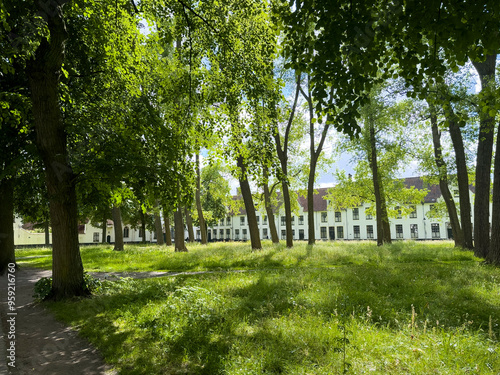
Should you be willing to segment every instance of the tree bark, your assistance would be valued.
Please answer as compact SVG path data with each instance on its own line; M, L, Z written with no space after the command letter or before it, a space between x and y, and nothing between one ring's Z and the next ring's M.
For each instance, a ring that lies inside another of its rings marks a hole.
M90 294L84 284L82 263L79 249L78 228L77 203L75 187L75 176L69 162L67 147L67 137L61 114L58 91L61 69L64 58L64 46L67 35L63 17L62 7L66 0L60 0L52 5L50 14L46 14L43 8L44 2L37 2L40 14L46 19L50 37L42 39L33 57L28 63L26 69L29 80L36 137L36 144L45 166L46 182L50 205L50 214L53 233L53 242L52 289L49 298L60 299Z
M188 251L185 245L184 232L184 227L183 220L182 209L180 204L179 203L175 212L174 211L175 233L175 251L178 252L186 252Z
M463 247L472 250L473 248L472 233L471 210L468 175L463 141L460 128L454 120L447 116L450 134L455 153L457 169L457 178L459 194L461 225L463 236Z
M44 223L44 227L45 241L45 246L50 246L50 224L48 220L47 219Z
M279 238L277 233L274 215L271 203L269 187L267 182L267 168L264 167L263 170L264 178L266 181L263 185L264 198L264 202L267 215L269 228L271 239L273 243L279 243Z
M103 215L102 228L102 238L101 243L103 243L103 244L107 242L106 240L107 234L107 215L105 214Z
M308 245L315 245L315 227L314 212L314 183L316 163L314 161L312 157L311 157L309 174L308 181L307 197L308 207Z
M476 178L474 212L474 252L476 256L486 258L489 249L490 235L489 208L490 198L491 168L494 137L494 117L489 115L489 111L483 112L481 107L479 110L480 120L480 125L477 154L476 163ZM487 105L492 104L495 99L489 87L490 82L494 82L495 78L496 54L487 56L485 62L472 62L479 75L482 87L481 94L485 97L481 101Z
M246 168L243 157L241 155L237 157L237 166L240 168L241 172L239 179L239 182L244 203L247 214L247 218L249 229L252 249L256 250L260 250L262 248L260 238L259 230L256 217L256 214L250 187L247 177Z
M200 165L199 154L197 151L196 156L196 187L195 198L199 224L201 236L201 244L207 244L207 230L203 213L201 202L201 176Z
M13 226L14 216L13 198L14 189L13 180L10 178L5 178L0 180L0 208L1 206L0 215L0 275L3 275L7 269L10 263L15 263L14 232Z
M171 246L172 244L172 238L171 234L170 221L169 212L164 205L163 209L163 213L165 229L165 241L167 246Z
M376 207L377 235L377 245L380 246L386 243L391 243L392 241L390 231L390 227L382 181L378 168L376 143L375 132L375 128L373 122L369 120L369 134L370 150L368 154L369 163L372 171L372 179L374 187L374 191Z
M161 246L162 245L164 245L163 235L163 231L161 221L161 217L160 215L161 213L159 201L157 200L155 203L155 211L154 215L155 225L155 229L157 240L157 244Z
M124 249L123 230L122 226L121 211L119 207L113 205L112 212L114 227L114 232L115 236L114 249L116 251L123 251Z
M142 209L141 207L139 210L139 213L141 221L141 228L142 234L141 243L145 244L147 242L146 237L146 219L145 214Z
M496 149L494 163L494 171L493 194L492 221L491 239L490 246L486 259L490 263L497 265L500 265L500 137L497 132Z
M186 223L188 231L188 238L190 243L194 243L194 233L192 219L190 213L190 212L185 206L184 211L184 212L186 219Z
M440 140L440 132L438 128L437 119L435 113L431 113L431 123L435 160L439 173L439 183L440 189L446 204L455 244L455 247L463 247L463 232L461 228L454 200L448 186L448 175L447 168L442 155L442 148Z

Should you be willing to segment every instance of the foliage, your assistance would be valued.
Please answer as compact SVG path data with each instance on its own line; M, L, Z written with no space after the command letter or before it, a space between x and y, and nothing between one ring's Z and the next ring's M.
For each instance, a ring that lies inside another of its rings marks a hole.
M49 297L52 291L52 277L43 277L35 283L34 290L33 298L37 301L43 301ZM85 272L84 275L84 286L85 290L91 293L95 293L99 291L102 285L100 280Z

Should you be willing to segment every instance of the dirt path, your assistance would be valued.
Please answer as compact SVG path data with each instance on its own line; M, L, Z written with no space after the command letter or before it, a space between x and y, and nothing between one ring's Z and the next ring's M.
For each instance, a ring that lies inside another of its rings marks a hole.
M1 354L0 363L0 374L23 375L27 374L46 375L81 375L108 375L115 374L111 367L105 364L100 354L85 340L79 337L75 331L56 320L45 308L33 302L32 294L35 282L41 278L51 276L51 271L24 268L15 272L15 311L18 315L10 315L7 303L8 279L7 275L0 277L0 286L1 300L0 307L1 327L0 350ZM15 367L8 366L11 341L6 334L10 333L13 328L15 335ZM15 317L15 327L7 320Z

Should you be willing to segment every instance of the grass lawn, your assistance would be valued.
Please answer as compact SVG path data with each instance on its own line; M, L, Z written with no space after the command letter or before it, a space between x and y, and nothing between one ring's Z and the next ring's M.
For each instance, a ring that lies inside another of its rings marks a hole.
M100 350L108 363L114 365L120 374L312 374L433 374L500 374L500 269L483 264L469 252L454 250L450 243L401 242L379 248L373 243L338 242L332 243L321 242L312 248L299 243L291 250L265 242L263 251L252 252L249 244L232 243L191 246L189 253L174 253L173 249L154 246L127 246L125 252L113 252L111 247L82 247L83 262L87 271L163 271L240 270L244 272L221 272L137 280L105 281L93 298L46 304L58 318L74 326ZM20 265L50 268L51 257L21 259ZM17 257L49 255L50 250L17 250Z

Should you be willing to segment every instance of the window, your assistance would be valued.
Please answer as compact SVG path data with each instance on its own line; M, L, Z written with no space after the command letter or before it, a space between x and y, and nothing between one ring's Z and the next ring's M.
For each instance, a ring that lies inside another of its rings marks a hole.
M234 238L235 240L239 240L239 229L235 229L234 233L235 231Z
M293 215L291 218L291 224L294 225L295 219L294 221L295 217Z
M402 214L401 210L399 206L396 207L397 213L397 217L395 218L399 219L402 219Z
M327 227L320 227L321 239L326 240L327 238Z
M299 229L299 240L303 240L305 238L304 235L304 229Z
M226 225L228 225L229 226L231 222L231 218L229 217L227 217L226 220Z
M344 238L344 234L343 227L341 226L337 226L337 237L338 239L342 239Z
M372 239L374 238L373 225L367 225L366 227L367 233L367 237L368 239Z
M322 223L326 223L327 221L327 212L321 212L321 221Z
M263 224L267 224L267 215L265 215L263 219Z
M353 208L353 220L359 220L359 208Z
M341 213L340 211L336 211L335 214L335 222L341 222L342 218L341 220Z
M245 223L245 216L240 216L240 225L244 225Z
M417 215L416 206L410 206L411 211L409 217L412 218L417 218Z
M282 230L281 233L281 239L284 240L286 239L286 230Z
M228 240L230 239L230 235L231 231L230 229L226 229L226 239Z
M216 240L217 238L217 229L214 229L213 232L213 239Z
M367 212L368 210L368 208L365 209L365 214L366 220L372 220L373 218L372 214L371 214Z
M123 233L123 237L126 238L130 237L129 236L129 229L128 227L124 227Z
M396 227L396 238L402 239L403 237L403 225L401 224L397 224Z
M440 231L439 224L437 223L432 223L431 226L432 238L440 238Z
M360 239L360 227L359 225L355 225L354 227L353 225L354 239Z
M286 224L286 218L285 216L281 216L281 226L285 226Z
M219 230L219 234L221 241L224 237L224 230L222 229Z
M94 232L93 235L93 242L99 242L99 232Z
M256 216L256 221L259 226L260 223L260 216Z
M454 196L455 198L459 198L459 190L455 189L454 192Z
M418 228L417 224L410 224L410 228L411 236L412 239L417 239L418 237Z
M266 239L268 238L268 232L267 228L263 228L263 233L262 231L263 235L263 238Z
M224 224L224 218L220 219L220 226L223 226Z
M196 233L196 239L199 240L200 240L201 235L201 231L199 230L197 230Z
M295 239L295 230L292 230L292 238Z
M242 232L242 236L244 241L247 240L247 229L243 229Z
M298 224L301 225L305 224L304 223L304 216L302 215L300 215L298 220Z

